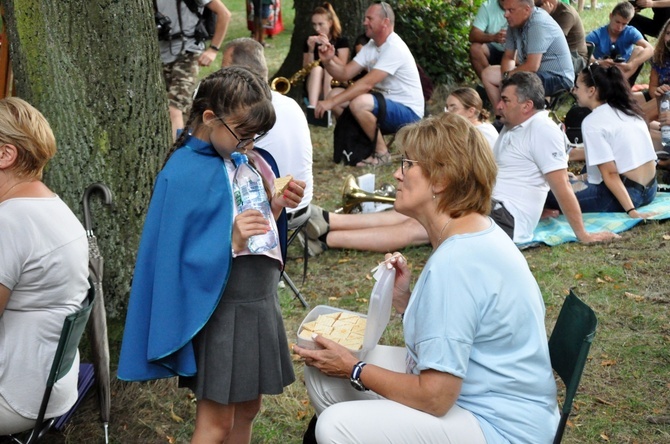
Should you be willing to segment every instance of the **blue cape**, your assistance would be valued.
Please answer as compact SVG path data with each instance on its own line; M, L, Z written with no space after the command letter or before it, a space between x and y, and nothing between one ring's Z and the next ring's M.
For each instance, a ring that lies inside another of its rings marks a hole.
M119 380L140 381L177 376L193 376L197 371L192 339L207 322L218 303L228 278L232 262L231 243L233 215L230 181L223 160L207 142L191 137L182 148L176 150L157 177L140 243L129 302L118 370ZM278 226L283 255L286 238L286 217L283 211ZM277 176L276 164L269 154L257 150L273 168Z

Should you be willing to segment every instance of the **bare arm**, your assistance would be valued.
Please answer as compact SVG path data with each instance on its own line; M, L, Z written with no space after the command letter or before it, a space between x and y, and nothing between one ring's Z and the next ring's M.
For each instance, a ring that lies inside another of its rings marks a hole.
M327 110L331 110L338 105L348 102L354 98L370 92L376 84L382 81L387 75L389 74L381 70L373 69L362 78L358 80L352 85L346 89L341 93L318 102L315 111L315 115L317 118L322 116ZM354 62L350 62L349 65L353 63L357 66L361 66ZM332 62L328 66L334 65L336 63ZM333 74L333 78L337 78Z
M473 26L470 31L469 38L470 43L493 43L493 42L501 44L505 42L506 30L501 30L494 34L489 34Z
M516 51L505 50L501 62L501 74L515 69L515 61Z
M8 302L11 292L8 288L1 284L0 285L0 316L2 316Z
M622 181L614 161L612 161L597 165L603 178L603 182L616 198L619 203L625 211L635 207L625 186ZM646 218L651 216L655 213L639 213L636 209L627 213L631 218Z
M579 241L586 243L599 242L613 239L620 237L614 233L608 232L588 233L585 229L579 204L568 179L567 169L561 169L545 174L545 177L560 207L561 211L565 216Z
M637 7L644 8L661 8L670 7L670 0L637 0L635 3Z
M320 51L320 57L324 67L333 78L341 82L345 82L353 78L363 70L363 67L353 60L347 63L334 56L334 51L332 56L328 59L324 59L325 52Z
M213 0L205 6L217 15L216 27L214 35L211 40L211 45L220 48L224 40L231 17L231 13L221 1L222 0ZM210 47L209 47L199 56L198 63L202 66L209 66L216 57L218 51Z
M448 373L431 370L424 370L418 375L394 372L368 363L363 369L360 376L361 380L366 387L384 397L418 410L437 416L442 416L448 412L459 396L462 384L461 379ZM333 377L348 378L354 366L359 360L341 345L317 335L314 340L325 349L319 350L309 350L294 345L294 352L305 358L305 363L318 369L325 374Z
M542 54L529 54L526 59L524 63L516 67L515 71L537 72L541 64Z
M634 51L633 54L629 60L621 65L627 66L628 71L634 71L641 65L648 60L653 56L654 48L650 43L643 39L641 39L634 44L643 49L639 51Z

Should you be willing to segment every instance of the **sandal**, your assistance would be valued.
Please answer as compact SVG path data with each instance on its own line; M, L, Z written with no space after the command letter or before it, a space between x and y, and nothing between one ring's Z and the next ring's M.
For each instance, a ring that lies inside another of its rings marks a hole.
M387 151L386 153L380 154L376 153L374 154L374 158L378 160L377 161L376 165L379 166L391 164L392 160L391 158L391 154Z
M375 162L376 158L373 156L371 159L373 160L364 159L360 161L356 164L356 167L362 168L363 167L367 167L371 166L374 167L378 165L379 164Z

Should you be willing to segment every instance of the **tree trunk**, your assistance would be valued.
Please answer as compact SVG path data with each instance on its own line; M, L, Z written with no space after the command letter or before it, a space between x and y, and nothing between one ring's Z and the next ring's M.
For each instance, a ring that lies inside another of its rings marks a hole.
M45 171L45 182L83 219L81 200L83 192L93 182L103 182L113 191L114 205L111 211L97 198L90 199L93 226L105 263L104 284L107 309L111 317L123 314L131 280L140 235L154 180L170 142L170 128L151 0L124 1L104 0L59 0L55 1L1 0L5 10L16 85L16 95L26 100L41 111L50 123L56 136L58 152Z
M295 25L288 54L275 76L281 76L289 78L302 67L304 44L308 36L314 33L311 23L312 11L318 6L322 5L324 1L306 0L294 0L295 11ZM363 33L363 20L365 12L370 3L370 0L330 0L332 5L340 20L344 36L348 38L352 56L353 54L353 43L357 36ZM301 96L303 88L292 88L288 94L302 102Z

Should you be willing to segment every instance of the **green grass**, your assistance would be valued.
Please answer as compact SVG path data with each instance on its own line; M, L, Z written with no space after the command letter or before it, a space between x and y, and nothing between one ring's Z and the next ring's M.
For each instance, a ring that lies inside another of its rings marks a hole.
M524 254L541 288L547 308L546 325L550 332L567 291L571 288L597 312L599 325L565 437L564 443L670 443L670 290L668 286L670 265L670 226L650 221L624 233L619 241L604 245L567 244L526 250ZM188 443L194 426L195 403L189 391L177 388L175 379L143 383L124 383L113 379L110 435L112 443ZM343 250L330 250L315 258L310 258L307 280L300 290L312 306L324 304L365 312L373 284L369 271L382 258L381 254ZM296 380L282 395L265 397L262 410L254 425L253 443L299 443L313 411L308 402L302 375L303 364L295 360ZM377 183L392 182L392 167L364 170L332 164L332 129L311 128L314 148L315 203L331 211L341 205L341 187L347 174L377 173ZM47 443L100 443L102 435L95 396L89 396L77 411L64 433L51 433ZM292 27L292 1L284 2L284 33L269 41L273 45L266 50L271 73L279 67L288 49ZM289 340L295 341L296 329L307 312L288 289L279 289L280 301ZM247 35L243 0L224 2L233 13L233 22L226 40ZM614 1L606 1L605 8L582 13L586 31L606 23ZM403 250L417 276L431 252L430 247L414 247ZM288 272L299 285L303 265L299 245L289 248ZM110 344L114 371L116 364L123 320L110 320ZM402 325L393 316L381 342L385 344L402 345ZM665 423L655 425L650 418Z

